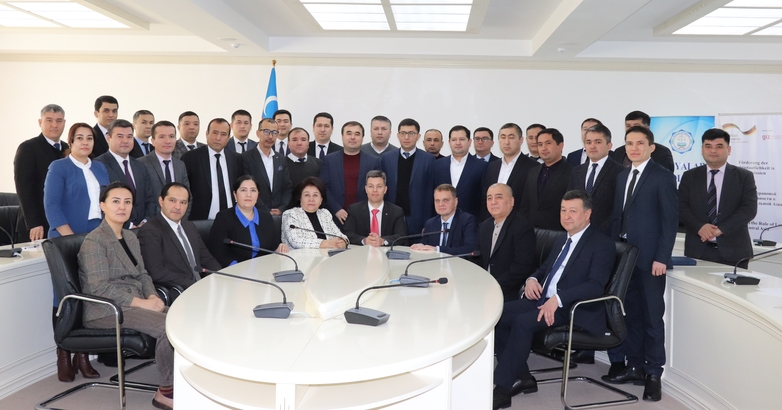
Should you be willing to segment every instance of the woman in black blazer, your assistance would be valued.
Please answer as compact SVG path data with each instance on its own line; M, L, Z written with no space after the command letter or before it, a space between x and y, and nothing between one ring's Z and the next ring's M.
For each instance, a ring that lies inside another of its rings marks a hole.
M278 238L274 238L272 218L268 210L257 206L259 186L251 175L245 175L238 178L231 187L236 200L236 206L219 212L216 216L209 235L209 250L221 265L226 267L253 258L264 253L225 243L225 239L266 249L273 249L279 252L287 253L289 249L287 245L281 244Z

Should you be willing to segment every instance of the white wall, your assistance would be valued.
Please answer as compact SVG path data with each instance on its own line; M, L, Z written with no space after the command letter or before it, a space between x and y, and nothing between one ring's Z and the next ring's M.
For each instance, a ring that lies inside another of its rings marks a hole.
M779 112L782 92L782 74L634 72L498 69L386 67L286 66L281 63L277 68L279 106L293 112L295 125L310 128L312 118L318 111L328 111L335 116L336 137L339 143L339 126L349 120L359 120L368 128L371 117L380 114L390 117L395 128L401 118L412 117L419 121L423 129L438 128L445 132L456 123L472 129L487 125L496 131L504 122L517 122L523 127L535 121L557 128L566 136L565 153L580 147L579 131L581 121L589 116L599 118L622 140L624 114L638 108L652 115L712 115L723 113ZM195 110L202 118L201 141L208 120L219 116L228 118L235 109L244 108L260 119L271 66L238 65L14 62L0 62L0 132L9 148L0 151L0 191L14 192L12 163L17 144L40 133L37 123L41 106L56 102L64 107L68 124L83 121L94 125L93 102L101 94L113 94L120 102L120 117L129 119L137 109L150 109L160 119L175 120L182 111Z

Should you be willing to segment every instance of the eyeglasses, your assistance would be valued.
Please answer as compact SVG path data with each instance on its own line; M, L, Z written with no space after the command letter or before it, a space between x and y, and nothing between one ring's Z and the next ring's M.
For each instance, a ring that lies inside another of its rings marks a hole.
M477 142L487 142L492 141L492 138L488 137L476 137L473 139Z
M264 129L259 130L262 131L265 136L267 136L272 135L276 137L279 135L279 131L276 130Z
M405 131L401 131L397 133L400 134L398 135L405 137L413 137L419 134L418 133L418 132L413 131L403 132Z

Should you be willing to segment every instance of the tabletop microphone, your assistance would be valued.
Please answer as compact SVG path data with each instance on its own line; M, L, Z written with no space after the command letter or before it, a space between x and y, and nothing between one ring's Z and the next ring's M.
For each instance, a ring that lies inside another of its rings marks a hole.
M295 266L294 270L286 270L273 273L273 276L276 282L302 282L304 275L298 268L296 260L289 255L275 251L254 246L237 242L225 237L224 243L228 245L232 245L241 247L252 250L265 252L285 257L293 261Z
M410 252L404 251L394 250L393 248L398 241L406 239L417 238L438 234L446 234L451 231L449 229L442 230L412 235L404 236L398 238L392 242L390 248L386 253L387 259L398 260L408 260L410 256Z
M756 246L776 246L776 242L775 241L767 240L763 240L762 237L765 232L776 228L782 227L782 225L776 225L768 227L767 227L761 230L760 236L758 239L754 239L753 242Z
M311 229L299 227L292 224L288 226L291 229L296 229L315 233L338 238L342 239L346 245L346 249L330 249L328 252L328 256L330 257L349 249L350 244L348 240L342 236L328 233L326 232L313 230Z
M196 267L194 271L201 273L216 274L238 279L270 285L276 288L282 293L283 301L263 304L257 306L252 310L256 318L272 318L283 319L288 318L294 306L293 302L287 302L285 292L277 285L273 283L261 280L234 275L218 271L214 271L203 268Z
M364 293L370 290L398 287L408 287L412 285L401 283L400 284L380 285L367 288L360 293L357 299L355 308L351 308L344 312L344 316L348 324L358 324L370 326L377 326L387 322L390 316L390 314L370 308L360 307L359 302ZM427 287L429 283L448 284L448 279L442 276L441 278L427 282Z
M8 233L5 229L0 226L0 230L8 236L10 243L10 249L6 249L0 250L0 257L5 258L10 258L14 257L22 252L22 248L14 248L14 241L13 236Z
M473 252L455 255L450 255L441 257L418 260L409 263L405 269L405 272L399 278L400 283L416 287L428 287L430 282L432 283L430 279L426 277L414 275L408 275L408 269L413 265L417 263L448 259L451 258L471 256L474 257L480 256L480 252L476 250Z
M724 277L729 283L733 283L739 285L756 285L760 282L759 278L738 274L737 271L738 266L743 262L751 260L757 257L775 252L782 250L782 248L776 248L771 250L759 253L749 257L744 258L738 261L734 267L733 273L725 273Z

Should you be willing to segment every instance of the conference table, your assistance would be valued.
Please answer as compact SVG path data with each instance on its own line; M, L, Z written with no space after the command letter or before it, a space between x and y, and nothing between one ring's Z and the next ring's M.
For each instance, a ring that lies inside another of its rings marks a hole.
M365 409L381 407L399 409L482 409L491 407L493 360L493 329L502 311L503 297L500 287L488 273L473 263L457 258L413 264L409 273L434 278L446 277L448 284L432 284L428 287L397 287L366 292L361 299L361 306L391 314L388 322L377 327L349 324L344 320L343 311L356 306L356 298L366 287L387 284L398 279L409 262L446 255L435 252L411 252L410 260L388 260L384 248L356 247L330 257L324 249L293 250L289 253L306 277L303 282L278 284L295 307L288 319L260 319L253 315L255 305L281 301L282 294L272 286L213 274L199 281L184 292L169 309L166 332L175 350L175 399L178 408L219 409L225 408L299 410L310 409ZM273 272L294 268L292 260L276 255L266 255L225 268L223 272L273 282Z

